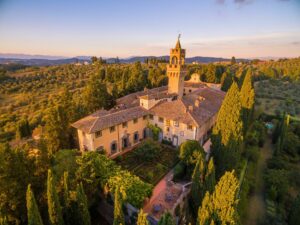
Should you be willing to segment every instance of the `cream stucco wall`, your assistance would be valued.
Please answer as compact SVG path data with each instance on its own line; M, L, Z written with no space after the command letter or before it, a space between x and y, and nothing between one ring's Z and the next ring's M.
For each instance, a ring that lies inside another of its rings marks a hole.
M128 147L138 144L134 142L134 132L138 132L139 136L139 140L143 138L143 134L144 130L147 126L147 118L139 117L137 123L135 123L131 120L127 122L127 127L123 127L123 125L119 124L115 126L115 131L110 132L110 128L102 129L102 136L96 137L96 133L89 134L85 133L78 129L78 134L80 149L82 151L84 151L86 145L86 150L92 151L96 150L101 147L102 147L109 156L111 155L111 144L115 141L117 145L117 149L116 153L122 152L122 138L126 136L128 139Z
M119 124L115 126L115 131L110 132L110 128L102 129L102 136L96 137L95 133L90 134L82 132L81 130L78 130L79 143L81 152L85 150L91 151L95 151L102 146L108 156L112 156L111 149L111 144L116 141L117 147L117 151L113 154L117 154L123 151L122 146L122 138L128 137L128 148L138 143L142 138L143 140L144 130L147 126L148 122L161 128L162 130L163 139L171 141L175 145L180 146L184 142L187 140L196 140L203 144L202 141L206 136L208 131L211 130L216 121L217 114L207 121L200 127L193 126L192 130L188 129L188 124L178 123L178 127L174 124L174 120L169 120L169 123L167 118L163 118L163 122L159 122L159 116L153 115L153 119L150 119L148 115L146 119L142 117L138 118L137 124L131 120L127 122L127 127L123 127L123 125ZM138 142L134 143L134 133L138 131L139 137ZM175 141L177 137L177 141Z
M174 136L178 138L178 141L177 146L178 146L182 143L187 140L195 140L196 138L196 131L197 129L194 125L191 131L187 128L187 124L179 123L178 126L175 126L174 124L174 120L169 120L169 125L167 121L168 119L163 117L164 121L163 123L159 121L159 116L155 116L154 114L153 119L154 120L149 119L149 122L154 125L156 125L162 129L164 139L167 140L171 141L175 144L173 141L174 141Z

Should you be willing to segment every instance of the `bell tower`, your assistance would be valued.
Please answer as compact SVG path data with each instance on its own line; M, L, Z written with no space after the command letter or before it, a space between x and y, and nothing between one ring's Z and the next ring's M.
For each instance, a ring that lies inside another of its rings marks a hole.
M170 52L170 60L168 66L167 64L168 85L168 93L174 93L178 94L178 99L182 98L183 94L184 84L184 78L187 72L185 65L185 49L181 48L180 40L180 36L179 34L178 39L175 48L171 49Z

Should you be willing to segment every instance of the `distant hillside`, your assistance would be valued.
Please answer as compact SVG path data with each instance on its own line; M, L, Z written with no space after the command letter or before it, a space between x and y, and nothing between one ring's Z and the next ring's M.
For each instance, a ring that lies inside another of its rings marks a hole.
M20 55L12 54L0 54L0 64L8 64L15 63L30 66L45 66L56 65L76 63L78 62L82 63L86 61L90 62L91 57L87 56L79 56L72 58L61 58L54 56L37 56L37 58L29 58L36 56L18 54ZM209 57L196 56L194 57L186 58L186 63L198 62L199 63L210 63L224 61L231 61L227 58ZM153 56L133 56L135 57L124 58L120 58L119 61L121 63L132 63L137 61L144 62L148 58L156 58L169 60L169 56L161 56L157 57ZM107 63L116 63L116 58L106 58ZM237 61L247 61L247 59L237 59ZM21 56L19 57L11 57L13 56Z
M9 58L0 58L0 64L10 64L14 63L31 66L48 66L53 65L70 64L72 63L83 62L87 60L81 60L76 58L58 59L52 59L54 60L48 59L27 59Z

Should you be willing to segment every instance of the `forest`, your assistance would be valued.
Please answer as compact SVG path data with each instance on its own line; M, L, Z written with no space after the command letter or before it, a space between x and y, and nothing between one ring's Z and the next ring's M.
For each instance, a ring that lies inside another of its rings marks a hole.
M149 60L127 64L116 63L110 64L101 59L92 58L92 65L66 65L43 67L31 67L19 65L0 65L0 224L96 224L97 216L95 209L101 200L112 204L114 208L114 224L136 223L140 225L148 223L142 210L133 218L127 219L122 206L127 202L140 209L145 198L151 196L153 185L119 166L117 162L95 152L80 154L77 150L76 132L70 127L71 123L101 108L108 109L113 107L117 98L141 90L166 85L168 81L166 74L166 62L159 60ZM264 62L259 60L237 63L233 60L229 63L199 64L187 64L188 74L186 80L194 73L199 73L203 82L220 83L222 90L227 92L211 136L213 153L210 160L206 162L203 149L197 142L189 141L181 145L178 152L179 161L175 167L175 179L188 179L192 181L191 192L187 200L187 210L178 209L179 223L189 222L193 224L248 224L251 196L258 192L258 176L262 176L265 183L264 188L266 214L256 224L288 224L295 225L300 223L300 146L299 101L294 95L299 93L300 71L300 58ZM280 101L287 107L281 107L277 110L269 110L262 99L270 98ZM271 155L266 161L266 168L258 170L264 149L271 145ZM165 213L158 224L176 224L170 213ZM271 90L279 90L282 85L295 88L289 94L275 93ZM274 125L270 130L265 123ZM271 84L275 84L276 88L271 89ZM184 214L187 221L181 220ZM40 135L39 141L34 137ZM271 91L266 90L266 84Z

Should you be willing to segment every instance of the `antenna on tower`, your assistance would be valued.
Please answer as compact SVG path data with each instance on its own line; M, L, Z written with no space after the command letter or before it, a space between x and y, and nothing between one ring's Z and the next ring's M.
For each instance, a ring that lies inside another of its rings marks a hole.
M178 39L182 38L181 37L181 33L178 34Z

